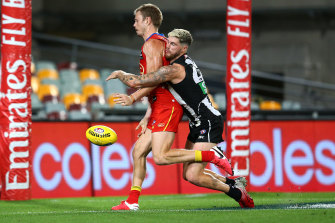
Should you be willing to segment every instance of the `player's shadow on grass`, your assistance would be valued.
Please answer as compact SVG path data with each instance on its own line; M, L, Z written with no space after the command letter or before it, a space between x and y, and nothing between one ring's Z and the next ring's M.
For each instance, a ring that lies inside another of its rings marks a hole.
M303 203L290 203L261 205L257 205L257 203L255 203L255 208L251 209L245 209L243 210L263 209L318 209L335 208L335 201L331 201L327 202L323 202ZM193 209L194 210L241 210L241 208L239 207L218 207L214 206L213 208L209 208Z

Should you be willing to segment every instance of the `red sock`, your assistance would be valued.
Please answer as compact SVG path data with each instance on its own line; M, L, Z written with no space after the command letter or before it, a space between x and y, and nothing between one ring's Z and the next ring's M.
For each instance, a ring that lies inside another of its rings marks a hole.
M140 191L138 190L131 190L129 194L128 199L126 200L128 204L138 203L138 200L140 195Z
M212 161L215 157L215 155L214 151L201 151L202 159L203 162L208 162Z

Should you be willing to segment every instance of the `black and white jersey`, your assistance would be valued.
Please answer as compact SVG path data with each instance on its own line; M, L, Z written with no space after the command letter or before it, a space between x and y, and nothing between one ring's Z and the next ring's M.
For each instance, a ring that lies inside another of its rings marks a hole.
M193 60L186 54L184 54L171 64L177 63L185 67L186 77L179 83L175 84L169 83L169 89L172 94L179 103L183 106L184 112L188 117L190 121L190 127L197 127L205 123L201 122L208 122L208 120L218 119L223 120L219 111L215 109L210 101L204 79L202 74Z

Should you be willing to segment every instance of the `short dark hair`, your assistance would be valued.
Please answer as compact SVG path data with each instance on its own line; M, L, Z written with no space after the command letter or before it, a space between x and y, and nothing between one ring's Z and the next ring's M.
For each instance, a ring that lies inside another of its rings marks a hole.
M192 44L193 40L192 36L190 32L184 29L176 29L172 30L172 31L168 33L169 38L170 36L175 37L179 39L180 43L185 44L187 44L189 46Z
M154 26L157 28L159 28L162 23L163 19L163 16L161 10L156 5L149 3L147 4L143 4L136 9L134 11L134 16L137 12L141 12L143 18L150 17Z

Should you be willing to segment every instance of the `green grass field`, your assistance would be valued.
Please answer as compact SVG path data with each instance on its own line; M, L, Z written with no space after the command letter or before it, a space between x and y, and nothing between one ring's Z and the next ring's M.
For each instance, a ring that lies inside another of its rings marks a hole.
M36 199L28 201L0 201L0 223L23 222L69 222L73 223L96 222L102 222L135 223L142 222L151 223L179 222L188 223L195 223L199 222L203 223L214 222L219 223L223 222L244 223L263 222L261 223L276 222L286 223L288 222L319 223L324 222L335 223L335 193L251 193L256 205L255 209L241 209L236 202L225 195L221 194L172 195L158 196L141 196L140 205L141 210L135 212L123 211L114 212L110 210L111 206L118 204L123 197L70 198L62 199Z

